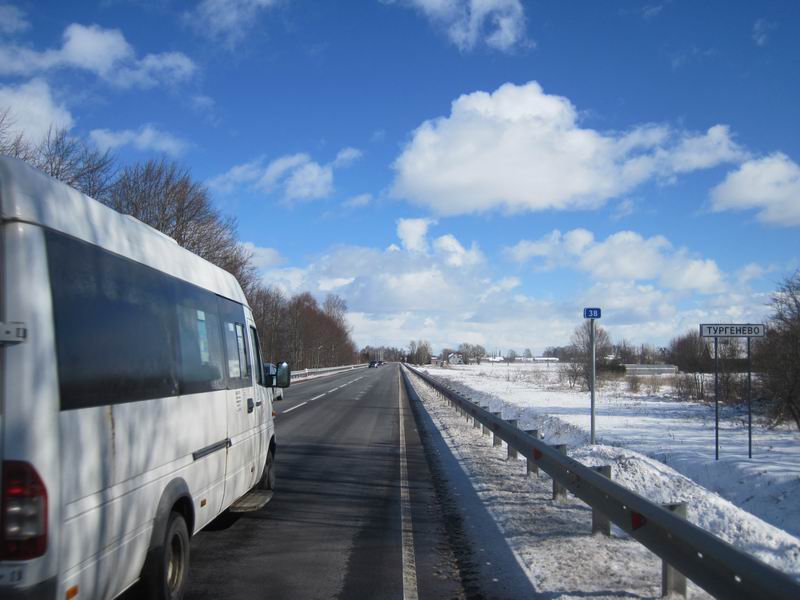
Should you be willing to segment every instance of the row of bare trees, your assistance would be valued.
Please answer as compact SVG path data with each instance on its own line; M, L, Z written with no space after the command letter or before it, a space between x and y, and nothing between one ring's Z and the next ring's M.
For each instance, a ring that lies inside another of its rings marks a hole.
M408 362L421 365L431 363L432 349L430 342L426 340L417 340L419 341L410 340L407 358Z
M352 364L359 360L357 349L350 336L350 330L346 320L346 302L340 297L329 293L322 305L308 292L289 297L285 296L279 289L272 287L256 286L249 295L249 300L262 340L262 352L266 360L273 362L286 359L295 369L314 368Z
M360 362L365 362L382 360L392 362L400 362L405 360L407 355L407 350L401 348L385 346L375 346L367 345L360 351L359 356Z
M266 286L260 281L251 254L238 242L236 219L221 214L214 205L206 187L192 178L190 171L171 160L164 158L120 166L118 159L108 151L102 152L80 139L70 136L65 129L51 129L41 141L34 143L15 130L11 113L0 106L0 154L16 157L124 214L128 214L173 238L183 247L230 272L238 279L250 303L262 341L264 359L273 362L286 360L296 369L352 364L358 358L346 319L347 306L342 298L330 294L321 306L309 292L290 297L273 287Z

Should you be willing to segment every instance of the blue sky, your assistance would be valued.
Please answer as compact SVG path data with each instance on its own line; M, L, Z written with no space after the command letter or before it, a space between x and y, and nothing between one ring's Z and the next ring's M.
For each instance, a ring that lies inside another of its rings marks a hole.
M660 343L700 322L760 321L774 284L800 265L800 35L800 6L795 2L528 2L520 0L255 0L46 2L0 0L0 106L10 107L19 127L35 138L52 123L132 161L165 154L177 159L207 184L219 209L239 220L241 240L254 252L265 281L288 292L337 293L346 298L357 343L405 345L411 338L431 339L435 348L464 341L518 350L566 343L586 304L605 308L603 322L615 339Z

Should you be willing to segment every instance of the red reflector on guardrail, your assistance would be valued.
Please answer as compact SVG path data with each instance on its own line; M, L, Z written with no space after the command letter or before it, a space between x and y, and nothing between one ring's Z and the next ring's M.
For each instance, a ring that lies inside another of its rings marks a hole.
M635 512L631 512L631 525L633 530L637 530L643 526L648 522L645 517L639 513Z

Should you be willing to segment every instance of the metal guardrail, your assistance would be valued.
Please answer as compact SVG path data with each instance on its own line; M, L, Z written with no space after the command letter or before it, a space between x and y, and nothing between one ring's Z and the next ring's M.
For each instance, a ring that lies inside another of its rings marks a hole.
M325 373L330 373L340 371L344 371L367 367L369 363L359 363L361 364L348 365L333 367L310 369L305 369L291 372L291 380L293 381L310 377L310 376Z
M710 594L721 598L800 599L800 584L796 580L632 491L627 489L596 471L563 454L555 448L539 440L459 394L444 384L406 365L409 370L487 428L494 434L595 510L599 511L624 531Z

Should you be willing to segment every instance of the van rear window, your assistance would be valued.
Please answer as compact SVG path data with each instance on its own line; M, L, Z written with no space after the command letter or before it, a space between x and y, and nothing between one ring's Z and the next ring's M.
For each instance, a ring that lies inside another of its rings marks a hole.
M225 324L245 323L243 306L154 269L57 232L47 231L46 236L55 328L61 408L65 410L127 402L252 385L244 377L249 374L236 343L230 351L226 362L220 307L224 306ZM235 364L238 368L234 373L228 370Z

